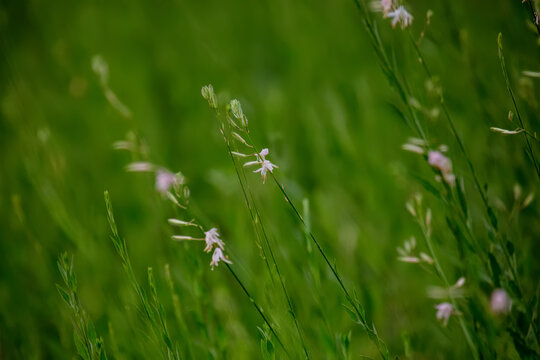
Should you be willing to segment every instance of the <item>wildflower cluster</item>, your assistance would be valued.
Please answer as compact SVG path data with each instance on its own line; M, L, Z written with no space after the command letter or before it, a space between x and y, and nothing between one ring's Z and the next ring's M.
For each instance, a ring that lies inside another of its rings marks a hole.
M127 165L126 170L130 172L146 172L155 174L155 190L179 208L186 210L189 202L190 192L184 176L181 172L175 173L165 168L146 161L137 161ZM176 219L169 219L169 224L176 226L190 226L198 228L204 235L204 237L195 237L187 235L175 235L171 238L176 241L205 241L206 245L203 251L209 253L213 251L212 258L210 265L212 270L222 261L230 264L232 263L223 253L225 245L223 241L219 238L219 234L216 228L212 228L205 232L203 227L194 220L187 221ZM115 142L113 146L115 149L126 150L133 152L137 152L138 147L135 145L138 143L135 136L131 135L128 140Z
M212 259L210 264L212 271L222 261L232 265L232 262L223 254L225 243L220 238L217 228L212 228L207 231L204 231L202 226L196 223L192 220L188 222L186 221L175 219L169 219L169 224L176 226L194 226L201 230L204 234L204 238L199 238L186 235L173 235L172 239L176 241L205 241L205 246L203 251L209 253L213 251Z

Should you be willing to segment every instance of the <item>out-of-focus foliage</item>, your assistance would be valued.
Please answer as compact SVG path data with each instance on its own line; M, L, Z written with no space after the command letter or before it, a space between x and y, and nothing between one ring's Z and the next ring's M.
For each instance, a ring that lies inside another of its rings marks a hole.
M398 261L397 248L413 235L421 240L423 234L404 205L419 191L432 212L433 239L440 262L452 284L473 268L462 256L463 244L452 232L445 203L432 194L433 173L422 157L400 149L413 133L403 120L398 98L383 73L354 1L71 1L12 1L0 1L0 250L0 359L69 359L81 353L73 336L76 319L55 286L64 284L56 261L65 250L73 255L79 309L91 325L91 336L104 344L108 358L158 358L178 344L182 358L245 359L283 357L283 352L235 279L223 265L212 271L200 244L173 242L167 219L177 215L155 189L152 175L125 172L125 165L138 158L112 148L114 142L136 134L151 161L184 174L191 190L191 205L207 227L218 227L239 277L275 324L293 358L300 356L296 332L280 292L267 273L237 178L213 112L201 95L201 86L213 83L220 103L239 98L255 143L270 149L276 173L300 211L359 300L392 355L421 359L472 358L456 316L444 327L435 319L437 301L428 290L442 285L434 270ZM531 134L539 128L539 78L523 75L522 71L540 72L540 48L528 7L520 1L410 1L405 5L415 18L411 30L394 29L376 12L372 16L391 61L402 74L434 148L446 143L471 216L471 230L481 244L490 243L483 206L467 164L444 118L438 97L440 86L458 131L509 243L524 296L519 300L537 313L539 266L540 209L536 200L519 210L528 193L536 193L539 181L520 134L505 137L489 128L518 128L517 117L508 122L508 110L515 111L502 73L497 50L497 33L502 32L506 66L520 112ZM377 357L377 351L362 328L351 320L344 308L345 297L280 192L270 180L263 185L258 174L247 174L312 359ZM538 318L492 316L489 307L490 295L497 285L487 279L465 284L467 314L473 314L486 335L484 345L503 358L519 358L510 330L531 326L528 341L538 345ZM144 307L111 242L103 192L110 191L120 235L125 241L134 276L158 317L164 315L172 346L145 320ZM425 28L420 47L434 77L427 79L409 38L417 39ZM108 65L107 87L91 67L96 54ZM125 108L111 106L110 89ZM427 10L433 11L429 27L425 27Z

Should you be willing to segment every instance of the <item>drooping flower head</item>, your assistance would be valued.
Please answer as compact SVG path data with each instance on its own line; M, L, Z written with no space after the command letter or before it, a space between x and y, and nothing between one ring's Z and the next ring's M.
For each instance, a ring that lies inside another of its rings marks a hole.
M258 171L261 175L263 179L263 184L266 180L268 171L269 172L272 173L273 169L278 167L272 163L268 160L263 160L263 161L261 164L261 168L258 169L252 172L257 173Z
M388 13L387 16L388 17L392 19L391 23L393 28L395 28L398 23L399 23L402 29L404 29L408 27L412 24L413 18L413 16L402 6L397 7L395 10Z
M436 318L443 323L443 326L446 326L452 314L459 314L456 310L453 306L453 305L447 302L443 302L435 306L437 310Z
M232 262L225 257L220 247L216 247L212 256L212 260L210 264L211 268L212 271L216 265L217 266L218 266L220 261L227 262L225 263L232 264Z
M170 191L171 187L175 185L177 182L177 178L175 174L167 170L166 170L161 169L156 172L156 176L155 185L156 190L162 194L165 194Z
M205 238L206 246L204 249L205 252L211 252L214 247L214 245L222 250L224 250L224 242L218 237L220 236L216 228L211 228L211 229L205 232Z
M445 182L452 186L455 184L455 176L452 171L452 164L451 160L439 151L430 150L428 153L428 161L429 165L436 169L440 171Z

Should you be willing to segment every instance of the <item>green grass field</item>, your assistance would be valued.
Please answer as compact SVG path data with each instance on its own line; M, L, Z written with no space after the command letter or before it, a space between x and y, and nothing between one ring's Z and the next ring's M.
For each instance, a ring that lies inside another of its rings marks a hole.
M533 23L540 1L363 1L78 1L0 0L0 220L0 359L540 359L540 265L539 144L540 28ZM221 244L199 242L212 227L219 232L225 258L211 271L210 262ZM266 182L254 171L268 166L266 159L279 167L268 170ZM398 16L402 5L413 17L411 25ZM191 223L179 227L168 222L171 218ZM130 166L150 167L149 171L128 171ZM252 156L268 147L268 157Z

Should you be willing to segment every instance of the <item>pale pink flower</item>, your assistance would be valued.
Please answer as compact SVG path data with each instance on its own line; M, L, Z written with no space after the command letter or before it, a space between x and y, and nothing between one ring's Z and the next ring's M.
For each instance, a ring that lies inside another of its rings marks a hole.
M453 305L447 302L443 302L435 306L437 310L436 318L443 323L443 326L446 326L452 314L458 314L458 313L453 306Z
M387 16L388 17L392 18L391 24L394 29L399 22L401 27L403 29L404 29L410 26L412 23L413 18L411 14L407 12L407 10L402 6L397 7L394 11L388 13Z
M370 7L372 11L377 12L382 12L384 17L387 17L389 12L393 9L393 1L391 0L375 0L371 2L370 3Z
M210 264L211 268L212 271L216 265L217 266L218 266L220 261L227 262L225 263L232 264L232 262L225 257L220 247L216 247L212 256L212 260Z
M261 164L261 168L257 169L258 170L252 171L255 173L260 172L263 179L263 183L265 183L267 176L267 172L268 172L272 173L273 169L273 168L277 168L277 166L267 160L263 160L263 161Z
M429 165L439 170L443 173L447 172L451 172L452 168L451 160L441 153L442 152L436 151L429 151L428 156L428 161Z
M175 174L167 170L166 170L161 169L156 172L156 176L155 185L156 190L162 194L167 194L172 186L176 184L177 183L177 179Z
M205 232L205 238L206 246L204 249L205 252L211 252L214 246L215 245L222 250L224 249L224 242L218 237L220 236L216 228L211 228L211 229Z
M258 154L260 158L262 158L264 161L266 157L269 153L269 152L268 148L264 148L264 150L263 148L259 154Z
M429 165L436 169L440 171L442 175L445 182L452 186L455 184L455 176L452 172L452 163L450 159L444 155L439 151L434 151L432 150L428 152L428 161Z
M385 17L389 14L392 9L393 5L392 0L381 0L380 3L380 5L382 9L382 11Z
M495 289L491 295L490 305L491 311L495 314L506 314L510 312L511 308L511 300L507 293L504 289Z
M256 173L260 173L263 179L263 184L266 181L268 172L272 173L274 168L278 168L278 166L272 163L268 159L267 161L265 157L269 155L269 150L265 147L260 153L254 154L257 160L253 161L247 162L243 166L259 165L262 167L252 172Z

